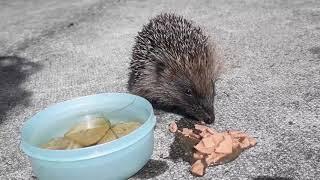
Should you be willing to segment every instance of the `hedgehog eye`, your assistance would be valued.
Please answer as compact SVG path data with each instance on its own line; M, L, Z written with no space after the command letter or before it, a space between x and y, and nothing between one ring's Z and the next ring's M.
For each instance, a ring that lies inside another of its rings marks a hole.
M192 92L191 89L186 89L185 94L188 96L192 96Z

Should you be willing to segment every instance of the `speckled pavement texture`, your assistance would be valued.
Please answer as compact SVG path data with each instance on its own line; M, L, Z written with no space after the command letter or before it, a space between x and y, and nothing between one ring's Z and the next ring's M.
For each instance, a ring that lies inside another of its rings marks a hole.
M37 0L22 1L18 0L1 0L0 5L0 152L0 179L34 179L30 165L26 157L19 151L20 129L25 120L49 105L79 96L105 92L126 92L126 86L130 52L135 36L148 19L162 12L175 12L191 19L203 27L216 41L226 62L226 70L217 83L216 112L216 123L213 127L219 130L236 129L244 131L257 138L257 146L244 152L233 162L223 165L209 168L204 177L198 179L214 179L223 180L250 179L254 180L269 179L298 180L319 179L320 175L320 0L271 0L267 1L257 0L232 1L228 0L180 1L134 0L130 1L68 0L53 0L49 1ZM190 165L183 160L183 156L176 144L173 135L167 131L167 125L174 120L179 121L181 117L172 113L156 111L158 121L155 131L155 147L152 159L133 179L197 179L189 173Z

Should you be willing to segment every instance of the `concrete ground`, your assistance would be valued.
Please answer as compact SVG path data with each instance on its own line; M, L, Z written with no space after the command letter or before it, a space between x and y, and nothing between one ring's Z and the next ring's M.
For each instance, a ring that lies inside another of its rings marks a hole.
M218 82L216 103L217 121L214 127L219 130L236 129L244 131L257 138L258 142L257 146L246 151L233 162L223 165L209 168L205 176L198 179L286 179L318 179L320 175L320 0L272 0L268 1L254 0L233 1L221 0L206 1L134 0L127 1L95 0L53 0L49 1L37 0L22 1L18 0L1 0L0 5L0 170L0 179L34 179L30 165L26 157L19 151L20 129L24 121L46 106L79 96L105 92L126 92L127 70L134 37L147 20L161 12L175 12L186 16L204 27L214 38L222 50L227 66L227 70ZM155 132L155 147L152 159L133 179L191 179L196 178L189 174L190 165L182 160L180 151L176 148L173 136L167 130L167 123L182 117L171 113L157 112L158 123Z

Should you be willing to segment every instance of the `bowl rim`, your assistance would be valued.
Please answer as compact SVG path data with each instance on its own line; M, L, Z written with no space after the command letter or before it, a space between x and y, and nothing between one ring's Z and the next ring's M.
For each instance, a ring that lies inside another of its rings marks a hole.
M31 158L40 160L65 162L76 161L91 159L111 154L131 146L146 136L149 135L155 126L156 122L156 118L154 114L153 108L151 103L143 97L128 93L98 93L100 94L95 94L77 97L67 100L50 105L43 109L39 111L31 117L26 120L23 124L21 131L20 149ZM44 149L31 144L26 141L23 135L26 129L33 121L37 120L39 116L48 112L54 108L70 103L76 103L96 96L123 96L134 97L133 101L139 100L143 102L146 106L146 110L148 111L149 115L147 119L141 126L130 133L116 140L106 143L88 147L76 149L68 150L54 150Z

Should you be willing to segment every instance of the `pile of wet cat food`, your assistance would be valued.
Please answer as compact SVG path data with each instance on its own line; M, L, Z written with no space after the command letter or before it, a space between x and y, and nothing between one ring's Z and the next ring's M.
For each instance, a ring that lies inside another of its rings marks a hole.
M53 138L46 143L41 145L42 148L54 150L67 150L87 147L105 143L115 140L124 136L130 133L142 125L138 121L122 122L116 123L112 125L109 120L103 117L93 117L80 122L73 127L65 133L63 137L59 137Z
M213 129L203 125L196 124L193 129L184 128L180 129L178 128L176 123L172 122L169 126L170 132L174 133L181 141L184 146L184 150L188 151L191 157L192 166L191 169L192 174L199 176L203 176L207 167L222 164L229 162L233 160L239 156L241 152L256 145L256 140L245 133L238 131L234 131L218 132Z

